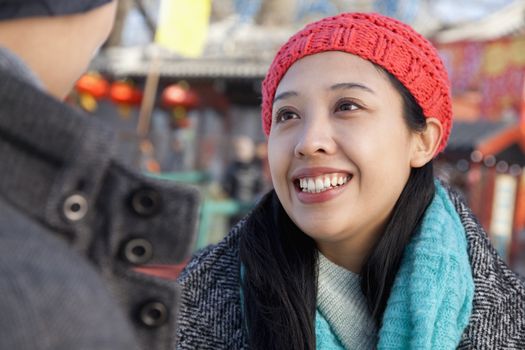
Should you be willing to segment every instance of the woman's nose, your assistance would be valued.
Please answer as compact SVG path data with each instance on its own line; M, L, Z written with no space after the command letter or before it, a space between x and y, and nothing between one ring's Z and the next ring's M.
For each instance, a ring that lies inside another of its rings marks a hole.
M334 139L334 134L332 126L328 117L314 117L306 119L298 135L294 152L295 156L299 158L310 157L333 154L336 151L337 145Z

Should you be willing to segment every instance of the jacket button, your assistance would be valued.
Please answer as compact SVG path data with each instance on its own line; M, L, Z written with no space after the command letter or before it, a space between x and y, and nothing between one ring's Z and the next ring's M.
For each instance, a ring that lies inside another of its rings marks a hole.
M84 196L77 194L73 194L65 199L63 206L63 212L66 219L73 222L78 221L84 218L88 211L88 203Z
M150 189L143 188L136 191L131 195L131 207L135 213L141 216L147 217L151 216L155 214L159 211L161 204L161 198L158 192L154 190Z
M157 301L145 303L140 309L139 313L139 317L142 324L148 327L154 328L159 327L166 323L168 316L168 311L166 307L163 303Z
M153 256L153 248L150 242L144 239L139 238L135 238L130 240L124 244L123 251L123 255L126 260L131 263L136 264L144 264L148 262Z

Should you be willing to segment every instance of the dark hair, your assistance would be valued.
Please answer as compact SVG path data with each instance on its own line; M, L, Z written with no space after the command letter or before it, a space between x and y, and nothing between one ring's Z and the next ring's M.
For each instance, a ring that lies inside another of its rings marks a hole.
M314 240L302 232L291 220L284 210L274 190L265 196L247 219L240 241L240 258L244 268L242 286L244 297L243 304L245 325L248 331L250 349L315 349L315 339L314 324L317 288L317 250Z
M244 318L251 349L315 349L315 320L317 285L317 267L318 253L314 240L302 232L290 219L279 201L275 192L271 191L261 201L246 221L240 240L240 257L244 271L242 283ZM434 195L433 170L432 161L422 167L412 169L408 180L394 207L393 212L384 232L379 238L363 265L361 272L361 286L373 317L379 327L404 250L431 200ZM380 71L384 73L403 98L404 117L409 128L414 131L423 131L427 124L421 108L407 89L391 74L377 66Z

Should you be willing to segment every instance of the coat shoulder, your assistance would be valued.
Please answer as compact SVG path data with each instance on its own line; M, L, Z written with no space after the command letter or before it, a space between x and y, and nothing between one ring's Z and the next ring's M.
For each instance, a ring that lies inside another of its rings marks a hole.
M239 239L242 226L242 221L218 244L204 249L195 255L181 274L178 280L182 288L182 295L178 318L177 349L240 349L244 347L245 338L243 333L240 294L240 274Z
M138 349L132 330L115 299L94 267L79 254L70 249L66 242L60 239L46 227L26 215L0 198L0 288L0 322L1 326L0 349Z
M468 245L468 253L471 266L475 289L472 313L467 327L463 334L459 349L501 348L510 349L525 349L525 284L523 278L510 269L491 244L488 236L478 220L467 205L462 194L451 188L446 188L465 229Z
M234 269L238 271L240 266L239 259L239 250L240 230L241 226L237 225L232 229L224 239L217 244L211 245L196 252L178 278L179 283L184 286L200 285L204 282L201 279L202 276L210 275L210 277L221 278L234 273Z

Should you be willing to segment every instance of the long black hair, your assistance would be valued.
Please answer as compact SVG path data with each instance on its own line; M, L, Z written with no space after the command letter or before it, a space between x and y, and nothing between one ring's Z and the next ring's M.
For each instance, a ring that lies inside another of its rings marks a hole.
M250 349L315 349L315 318L317 287L317 268L318 252L314 240L302 232L289 218L277 197L276 193L272 190L261 201L246 221L240 240L240 257L244 272L242 280L244 319L248 334ZM367 301L370 311L379 328L395 278L405 248L434 195L433 170L432 161L420 168L412 168L409 178L395 206L384 232L378 239L363 265L361 271L361 287ZM426 121L422 109L408 90L391 74L380 67L375 67L385 74L402 97L404 117L409 129L420 132L426 128Z

